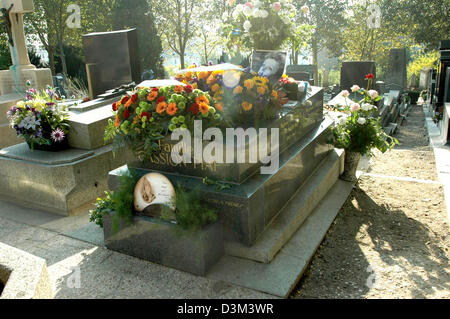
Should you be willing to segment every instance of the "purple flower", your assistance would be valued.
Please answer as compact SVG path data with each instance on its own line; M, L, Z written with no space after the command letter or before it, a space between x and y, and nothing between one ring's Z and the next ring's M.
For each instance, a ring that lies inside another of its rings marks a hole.
M51 133L51 138L56 142L62 142L64 140L65 136L64 132L60 129L58 128Z

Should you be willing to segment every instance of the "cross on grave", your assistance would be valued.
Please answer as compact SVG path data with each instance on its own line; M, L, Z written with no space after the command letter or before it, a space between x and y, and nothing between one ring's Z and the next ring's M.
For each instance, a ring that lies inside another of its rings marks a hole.
M23 15L34 11L34 7L33 0L0 0L0 22L7 32L10 52L12 60L12 64L8 70L4 71L0 71L0 95L11 93L23 93L26 88L25 83L28 79L34 88L39 89L43 89L47 85L52 85L51 73L49 69L37 69L30 61L26 44L23 20Z
M0 6L2 14L2 19L7 29L10 51L13 64L10 69L16 68L25 69L36 69L30 62L26 45L24 30L23 17L23 13L29 13L34 11L34 5L32 0L0 0Z

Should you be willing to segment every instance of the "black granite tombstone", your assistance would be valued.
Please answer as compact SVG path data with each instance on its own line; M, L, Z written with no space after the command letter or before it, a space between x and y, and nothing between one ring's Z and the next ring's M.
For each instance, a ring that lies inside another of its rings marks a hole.
M375 62L371 61L362 61L358 62L343 62L341 70L341 90L348 90L355 84L361 87L367 87L367 82L365 79L366 75L373 74L376 78L376 69ZM377 81L374 79L373 84Z
M440 64L439 73L437 77L436 88L436 97L437 95L436 108L442 109L445 102L446 94L446 87L447 73L450 68L450 40L441 41L440 50Z
M132 82L140 82L141 77L139 56L138 49L137 32L135 28L130 30L125 30L87 34L83 36L83 42L89 88L91 98L94 98L110 89Z
M402 91L406 88L407 84L407 75L406 62L407 56L405 47L402 49L391 49L389 59L389 71L386 75L386 84L392 89L398 89Z

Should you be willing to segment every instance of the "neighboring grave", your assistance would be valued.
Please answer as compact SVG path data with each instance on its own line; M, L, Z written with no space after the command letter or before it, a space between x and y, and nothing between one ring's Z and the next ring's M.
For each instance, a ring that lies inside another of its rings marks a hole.
M417 78L416 74L412 74L410 78L409 85L408 84L409 88L416 88L417 86Z
M0 21L7 25L10 51L13 65L7 70L0 71L0 149L7 146L16 144L20 142L13 129L10 128L6 116L6 112L22 98L26 88L26 83L29 79L31 86L37 89L43 89L48 85L52 85L52 78L50 69L37 69L29 60L25 39L23 20L23 14L33 12L34 6L32 0L0 0L0 6L1 10L0 15Z
M390 89L398 90L402 91L406 89L407 85L407 73L406 62L407 56L405 47L401 49L391 49L390 53L389 62L389 66L388 70L386 77L386 83Z
M422 90L427 90L430 88L432 69L430 68L423 68L420 73L419 84L419 89Z
M351 61L353 62L343 62L341 70L341 90L349 90L355 84L356 84L363 88L367 87L367 82L365 79L366 75L373 74L376 78L376 67L375 62L371 61L361 61L357 62ZM376 81L374 78L374 84Z
M298 81L307 81L311 83L309 84L315 84L313 83L314 79L314 69L312 65L289 65L288 67L287 65L286 73L293 78Z
M90 97L94 98L108 90L118 86L132 82L138 83L141 79L140 64L138 49L137 32L135 28L130 30L124 30L109 32L94 33L83 35L83 42Z

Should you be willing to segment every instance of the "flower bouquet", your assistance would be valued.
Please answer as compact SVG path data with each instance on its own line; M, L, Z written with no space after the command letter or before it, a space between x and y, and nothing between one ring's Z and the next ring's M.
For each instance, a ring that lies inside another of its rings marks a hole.
M289 100L285 98L286 95L280 87L271 85L267 77L260 77L249 69L243 70L228 70L206 71L188 71L177 75L176 79L184 83L188 83L193 86L209 93L214 100L216 109L220 111L223 115L223 119L227 127L250 126L260 127L264 121L269 121L278 118L282 106Z
M140 88L126 95L111 106L116 115L115 121L110 120L105 133L105 141L113 140L116 147L128 145L140 161L144 161L160 151L158 142L178 128L194 131L194 120L202 120L204 129L221 125L222 117L220 113L222 109L208 93L194 88L190 85L175 85L158 88Z
M293 6L291 0L274 1L268 0L256 0L241 4L236 4L232 16L231 28L233 33L243 30L243 42L249 47L260 50L274 50L279 49L285 40L289 37L291 30L291 21L295 14L295 6ZM231 5L235 5L235 1L228 1ZM231 33L228 38L232 38Z
M352 182L356 181L356 170L360 159L362 155L373 156L372 150L377 149L383 153L393 148L399 142L394 138L389 136L384 132L379 115L378 109L375 105L380 99L378 92L374 90L365 90L355 85L351 88L354 93L358 92L363 95L363 99L359 101L353 101L347 98L351 95L348 91L343 91L342 95L348 102L344 108L338 110L343 114L338 117L338 121L332 131L331 144L338 148L345 149L346 153L344 174L341 177L341 179Z
M54 89L49 87L42 92L37 92L34 88L29 88L26 92L26 98L15 105L7 112L7 117L10 121L11 127L15 129L18 136L23 137L29 146L31 150L58 151L63 150L68 148L68 142L67 135L70 128L68 122L68 113L66 109L58 105L59 97Z

